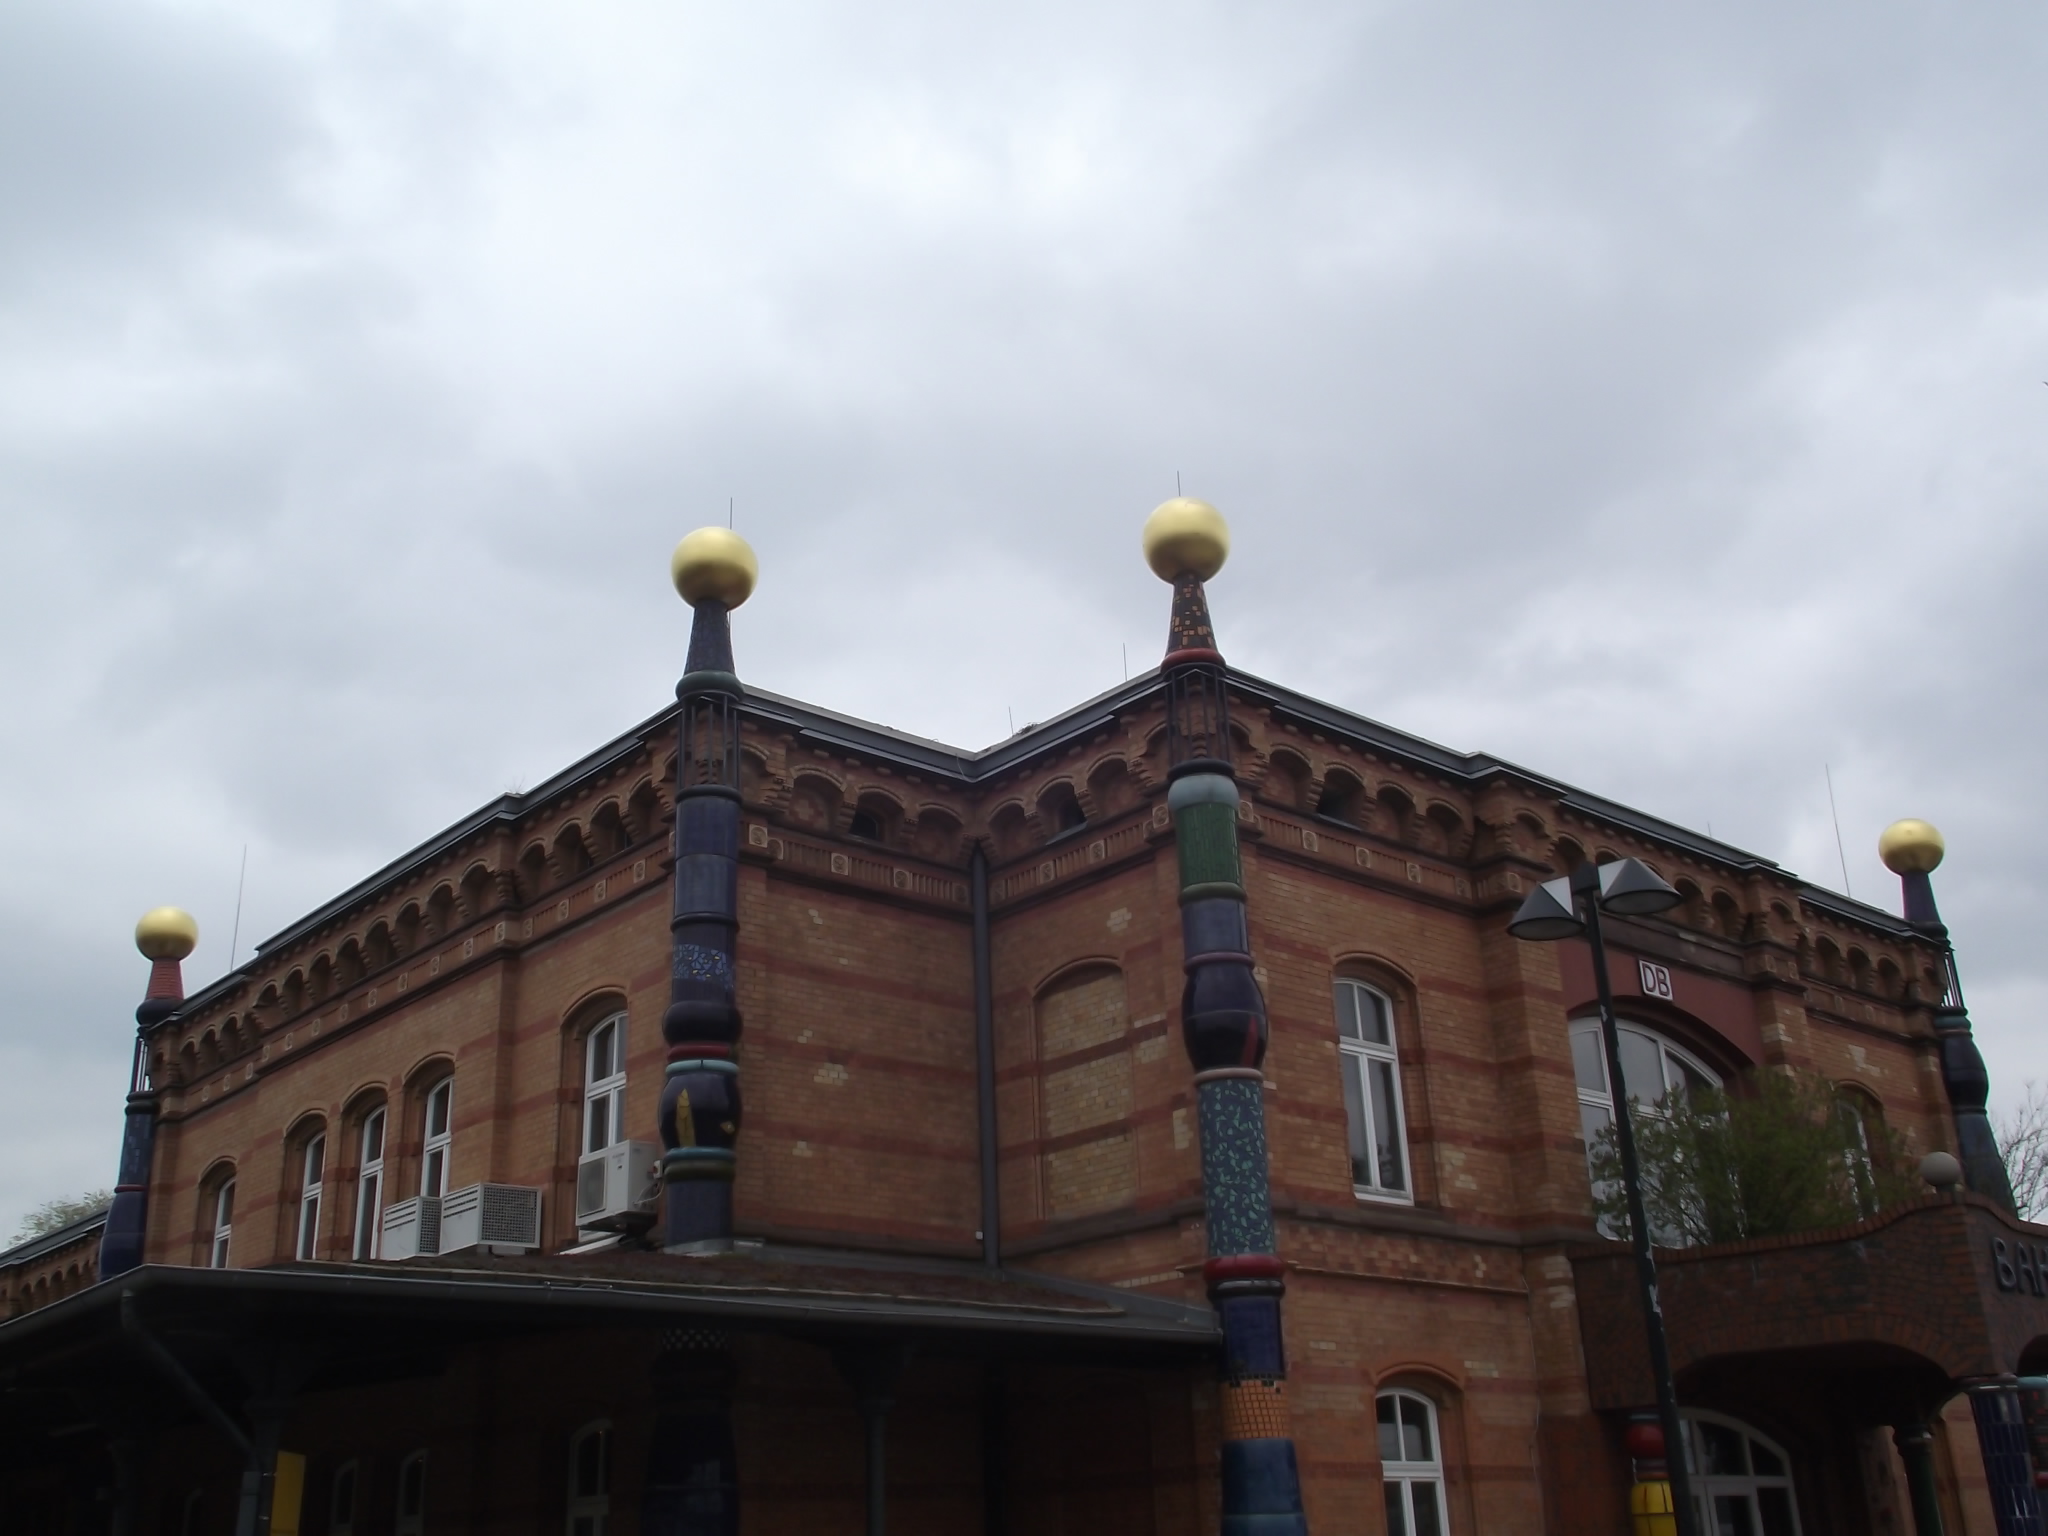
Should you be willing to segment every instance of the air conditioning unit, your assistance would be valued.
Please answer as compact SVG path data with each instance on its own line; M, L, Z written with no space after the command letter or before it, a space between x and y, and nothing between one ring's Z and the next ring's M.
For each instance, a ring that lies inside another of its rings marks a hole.
M492 1183L481 1183L448 1192L441 1200L438 1225L439 1253L445 1254L478 1246L495 1249L533 1250L541 1246L541 1189Z
M595 1230L607 1219L651 1208L661 1149L652 1142L630 1141L584 1155L579 1161L576 1186L576 1220L579 1228Z
M395 1261L439 1253L443 1201L439 1198L422 1196L395 1203L383 1212L380 1255L384 1260Z

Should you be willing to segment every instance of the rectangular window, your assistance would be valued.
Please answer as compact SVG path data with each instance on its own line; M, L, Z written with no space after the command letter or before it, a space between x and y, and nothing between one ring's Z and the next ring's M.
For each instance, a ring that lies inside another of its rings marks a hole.
M1342 1090L1346 1109L1349 1151L1354 1189L1362 1196L1406 1198L1410 1195L1397 1045L1390 1002L1385 996L1354 980L1338 979L1334 991Z
M354 1248L354 1258L360 1262L379 1258L382 1205L385 1111L379 1107L364 1118L361 1138Z
M213 1229L209 1260L209 1268L227 1268L229 1264L235 1181L231 1178L220 1187L215 1200Z
M395 1536L424 1536L426 1452L419 1451L406 1458L400 1468Z
M357 1489L357 1464L351 1460L339 1467L334 1475L330 1500L329 1536L353 1536Z
M426 1102L420 1192L422 1196L438 1198L446 1192L452 1129L452 1079L445 1079L429 1091Z
M317 1237L323 1185L325 1141L324 1135L316 1135L307 1144L303 1157L296 1257L301 1260L317 1259Z
M586 1154L603 1150L626 1139L624 1091L625 1087L625 1015L621 1014L606 1020L592 1030L587 1042L584 1135L583 1150Z

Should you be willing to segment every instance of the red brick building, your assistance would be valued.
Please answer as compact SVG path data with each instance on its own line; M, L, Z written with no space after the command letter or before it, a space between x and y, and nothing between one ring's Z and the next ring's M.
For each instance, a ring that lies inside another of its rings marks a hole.
M1202 1183L1188 1062L1177 1041L1181 967L1160 678L1149 674L975 754L750 690L742 712L738 983L747 1114L738 1135L732 1255L688 1260L617 1244L644 1192L663 1081L676 764L675 710L656 715L530 792L498 799L292 925L146 1033L156 1120L144 1267L0 1324L13 1503L40 1529L231 1530L247 1448L303 1455L303 1532L633 1531L654 1429L647 1342L656 1330L709 1329L731 1339L732 1432L747 1533L859 1530L870 1429L885 1434L887 1516L896 1532L1202 1532L1216 1529L1214 1327L1202 1298ZM1651 1400L1624 1251L1595 1233L1583 1136L1602 1099L1573 1050L1594 1012L1584 947L1515 943L1504 924L1530 886L1589 859L1639 856L1685 895L1670 917L1610 922L1611 973L1634 1054L1674 1080L1786 1065L1823 1074L1921 1154L1956 1142L1929 1015L1940 994L1941 949L1903 919L1809 885L1770 862L1490 757L1453 752L1234 671L1228 681L1252 947L1272 1018L1264 1091L1301 1483L1314 1531L1514 1536L1627 1530L1627 1412ZM1934 1195L1848 1230L1666 1257L1678 1383L1733 1530L1890 1533L1914 1528L1891 1428L1931 1411L1947 1529L1992 1536L1978 1446L1958 1384L2021 1370L2048 1325L2047 1284L2004 1286L1992 1255L2046 1239L1975 1195Z

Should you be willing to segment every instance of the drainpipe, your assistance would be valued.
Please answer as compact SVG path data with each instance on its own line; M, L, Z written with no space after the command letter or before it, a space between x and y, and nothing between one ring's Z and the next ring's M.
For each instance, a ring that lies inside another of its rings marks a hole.
M903 1345L881 1344L843 1348L836 1357L839 1369L853 1388L865 1431L866 1514L865 1536L885 1536L886 1508L886 1420L894 1401L895 1387L909 1354Z
M1938 1496L1931 1427L1923 1421L1895 1426L1893 1437L1905 1470L1914 1521L1916 1536L1945 1536Z
M992 1269L1001 1266L997 1123L987 856L983 845L977 841L972 851L970 865L974 994L981 1189L981 1233L984 1263Z

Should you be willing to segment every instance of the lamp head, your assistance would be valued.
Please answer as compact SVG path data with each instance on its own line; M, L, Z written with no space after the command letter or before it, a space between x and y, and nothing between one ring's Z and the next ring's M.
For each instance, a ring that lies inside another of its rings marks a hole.
M1508 926L1509 933L1519 940L1539 942L1555 941L1578 936L1584 930L1584 923L1578 914L1569 876L1562 876L1532 888Z
M1680 893L1639 860L1631 857L1600 865L1600 901L1604 910L1624 916L1649 916L1669 910L1683 902Z

